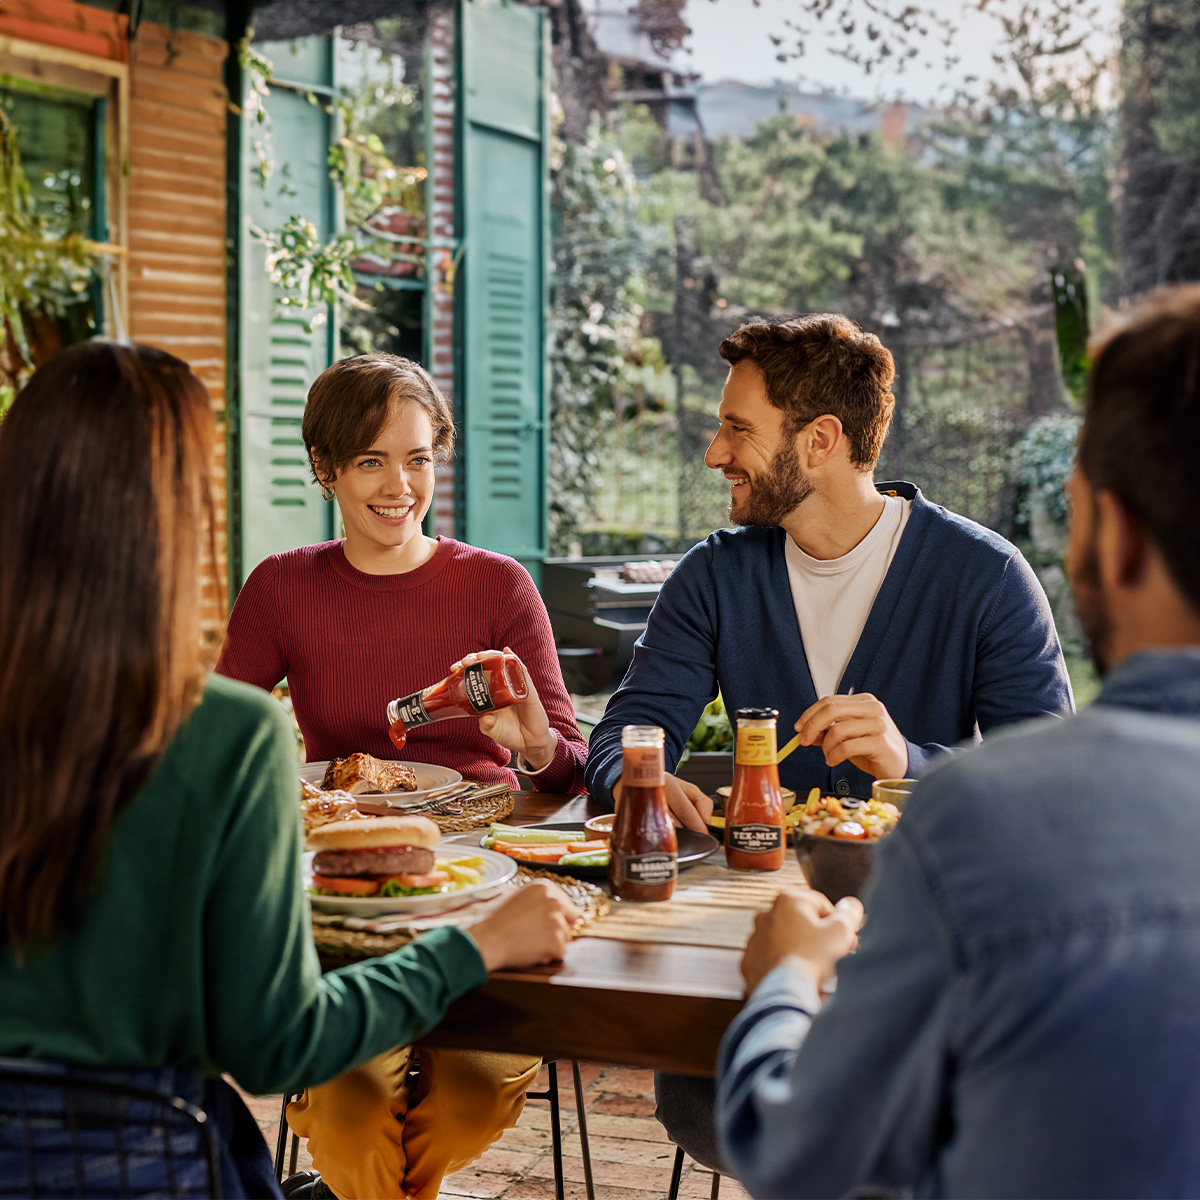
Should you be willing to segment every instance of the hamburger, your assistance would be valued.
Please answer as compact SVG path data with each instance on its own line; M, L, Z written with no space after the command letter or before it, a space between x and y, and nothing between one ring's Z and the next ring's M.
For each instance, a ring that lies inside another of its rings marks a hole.
M329 822L309 832L308 843L315 851L311 889L314 893L359 896L401 896L440 892L451 884L449 873L436 869L434 850L441 836L437 825L427 818L416 816L387 816Z

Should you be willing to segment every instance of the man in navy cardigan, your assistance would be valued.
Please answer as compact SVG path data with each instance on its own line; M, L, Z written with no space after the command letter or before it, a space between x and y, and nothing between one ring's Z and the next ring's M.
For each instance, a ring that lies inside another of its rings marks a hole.
M1035 576L1016 548L995 534L926 500L911 483L874 485L873 472L894 410L892 357L876 338L842 316L825 314L742 326L719 347L731 367L719 411L721 425L704 459L731 483L730 519L742 528L718 531L688 552L663 585L628 672L591 737L585 778L592 796L616 800L622 764L621 730L627 724L663 726L667 765L673 770L704 705L720 691L731 714L741 707L773 707L802 734L802 747L780 765L781 782L802 794L814 785L831 794L870 797L872 779L916 776L932 760L1000 725L1074 710L1070 686L1048 602ZM656 1074L657 1115L676 1143L709 1168L724 1169L714 1142L712 1080L660 1074ZM695 785L667 775L667 802L682 825L703 831L713 803Z
M873 779L914 776L954 745L1018 720L1073 711L1070 685L1048 602L1033 572L1016 548L993 532L931 503L911 483L874 484L872 474L894 410L892 357L876 338L845 318L828 314L742 326L719 349L731 365L720 408L720 428L704 459L731 483L730 519L742 528L719 530L688 552L664 583L625 677L590 739L586 778L591 795L612 800L622 771L621 730L625 724L659 725L665 729L667 767L674 769L703 707L721 690L727 708L772 706L803 735L801 747L780 766L781 782L802 794L815 785L832 794L869 797ZM682 825L703 830L712 801L693 785L668 775L668 802Z

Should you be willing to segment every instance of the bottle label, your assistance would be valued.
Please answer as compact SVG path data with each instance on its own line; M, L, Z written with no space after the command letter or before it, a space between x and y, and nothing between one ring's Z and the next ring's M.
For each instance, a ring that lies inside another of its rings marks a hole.
M424 703L424 690L395 701L397 718L408 729L429 723L433 720Z
M763 824L744 824L727 827L728 848L748 853L766 853L780 849L784 843L784 832L782 826Z
M666 852L652 852L625 857L623 861L623 874L625 882L648 885L662 885L673 881L678 877L677 856Z
M665 787L665 778L663 752L660 747L648 746L637 746L623 748L623 756L622 783L628 787Z
M735 764L751 766L775 764L777 752L776 745L776 734L774 728L739 728L737 732L735 760Z
M472 707L478 712L490 711L496 707L491 694L484 664L477 662L467 666L463 673L463 683L465 696Z

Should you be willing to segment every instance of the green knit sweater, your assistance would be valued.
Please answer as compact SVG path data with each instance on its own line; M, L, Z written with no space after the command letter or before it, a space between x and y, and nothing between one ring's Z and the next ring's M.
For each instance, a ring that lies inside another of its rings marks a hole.
M434 1026L452 1001L488 977L474 940L456 928L438 930L392 954L322 975L311 939L308 902L303 890L294 737L283 710L261 690L213 676L201 703L176 736L153 774L114 825L101 870L73 926L47 947L28 952L21 966L0 948L0 1054L96 1065L184 1065L210 1073L228 1072L251 1092L291 1091L322 1082L395 1045L409 1043Z

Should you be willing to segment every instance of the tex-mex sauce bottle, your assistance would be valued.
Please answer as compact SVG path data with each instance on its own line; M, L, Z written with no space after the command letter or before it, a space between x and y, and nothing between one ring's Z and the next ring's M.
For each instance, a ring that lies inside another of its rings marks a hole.
M444 719L471 717L492 710L505 708L527 698L528 688L521 662L515 654L496 650L479 653L477 660L467 665L458 664L445 679L414 694L394 700L388 705L389 736L398 749L404 747L409 729Z
M661 727L626 725L622 732L623 761L621 797L612 832L608 877L612 894L620 900L653 901L670 899L677 876L677 838L666 798L664 764L664 731Z
M782 867L785 853L785 816L778 775L776 732L777 710L765 708L740 708L736 713L737 728L733 785L726 811L725 839L727 864L733 870L777 870Z

